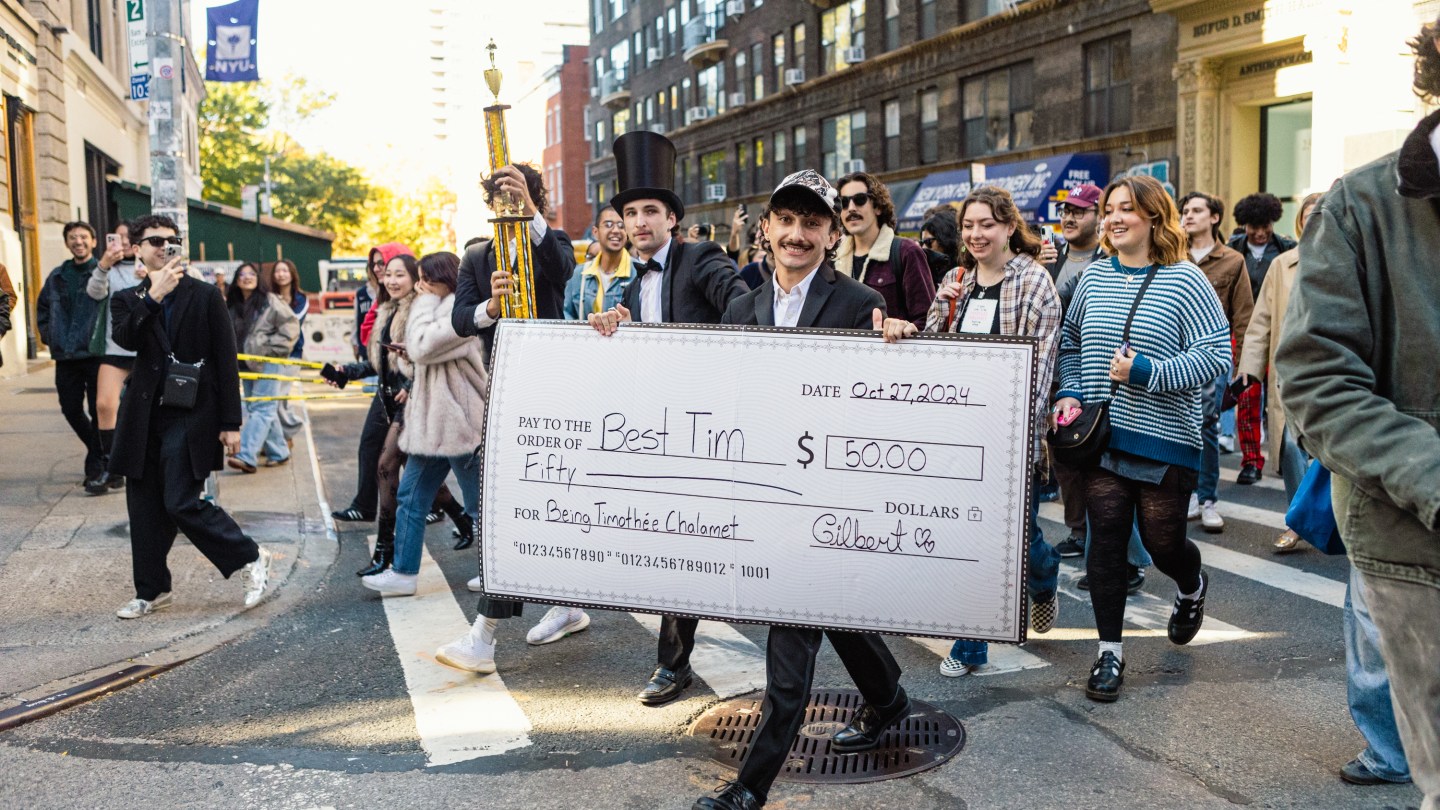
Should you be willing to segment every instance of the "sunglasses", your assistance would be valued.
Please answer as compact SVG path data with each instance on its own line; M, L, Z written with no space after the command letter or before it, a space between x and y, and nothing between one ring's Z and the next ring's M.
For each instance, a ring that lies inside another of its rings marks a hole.
M867 192L863 192L850 196L846 196L842 195L838 197L839 208L843 210L848 207L852 201L857 208L862 208L869 204L872 198L871 194Z
M163 248L166 244L181 245L183 242L179 236L172 236L168 237L162 236L151 236L140 240L154 248Z

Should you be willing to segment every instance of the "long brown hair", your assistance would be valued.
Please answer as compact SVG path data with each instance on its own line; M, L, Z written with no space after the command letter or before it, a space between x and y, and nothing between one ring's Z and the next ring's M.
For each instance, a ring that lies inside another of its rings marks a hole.
M1178 210L1174 201L1158 180L1144 175L1122 177L1111 183L1105 190L1100 202L1102 215L1113 191L1122 187L1128 190L1137 209L1151 223L1149 260L1162 265L1174 264L1188 258L1188 237L1180 227ZM1101 244L1105 251L1111 255L1118 255L1118 251L1110 241L1108 230L1102 231Z
M985 185L971 190L967 197L956 207L956 219L959 224L960 236L961 264L968 269L974 268L977 262L973 255L964 248L963 223L965 212L969 205L980 202L989 206L995 220L1005 225L1014 225L1014 231L1009 240L1009 247L1013 252L1038 257L1041 249L1041 241L1029 228L1023 219L1010 193L999 186Z
M293 308L297 302L304 299L306 293L301 287L296 265L289 260L279 259L261 272L266 278L266 285L269 291L280 297L285 303ZM289 270L291 280L288 289L283 291L274 279L275 268L282 264Z

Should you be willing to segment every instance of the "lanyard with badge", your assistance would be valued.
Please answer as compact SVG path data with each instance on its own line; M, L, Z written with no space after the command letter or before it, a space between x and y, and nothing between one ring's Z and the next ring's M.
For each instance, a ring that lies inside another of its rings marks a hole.
M963 305L958 304L956 298L951 298L946 327L953 325L956 332L978 334L990 334L999 304L998 295L998 288L1003 281L993 286L997 291L997 298L993 299L984 298L986 288L979 285L978 277L974 287L978 292L967 295ZM961 320L957 325L955 319L957 308L962 312Z

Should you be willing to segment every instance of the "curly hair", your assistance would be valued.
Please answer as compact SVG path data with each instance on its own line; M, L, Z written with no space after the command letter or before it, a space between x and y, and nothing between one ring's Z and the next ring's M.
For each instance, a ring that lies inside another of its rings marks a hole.
M1274 224L1283 216L1283 204L1275 195L1263 192L1248 195L1235 204L1233 216L1238 225L1259 227Z
M548 199L542 176L530 163L512 164L524 177L533 203L537 211L543 216L549 213ZM493 208L493 200L496 194L500 192L498 177L493 173L481 179L485 205Z
M1427 102L1434 102L1440 99L1440 51L1436 50L1435 39L1440 32L1440 18L1434 22L1423 26L1419 34L1407 43L1416 57L1414 69L1413 88L1416 95Z
M1173 198L1159 181L1150 176L1127 176L1115 180L1105 189L1100 202L1101 212L1105 210L1113 191L1122 187L1127 189L1138 212L1152 223L1151 242L1149 257L1152 262L1165 265L1175 264L1188 258L1188 237L1179 224L1179 214ZM1102 232L1101 245L1110 256L1118 255L1118 251L1110 241L1108 229Z
M873 199L878 223L882 226L890 226L892 230L896 228L895 209L894 203L885 184L871 174L864 172L853 172L842 177L833 186L838 190L852 182L862 182Z
M963 250L963 224L965 212L970 205L980 203L988 206L994 219L1004 225L1015 226L1009 241L1009 247L1013 252L1038 257L1042 246L1039 238L1025 223L1010 193L999 186L986 185L972 189L956 209L962 237L961 264L968 269L976 267L977 261L968 250Z
M783 210L801 216L824 216L830 219L832 233L843 234L844 230L839 214L819 203L812 194L793 192L787 190L774 195L761 213L760 219L765 222L772 212ZM775 255L768 236L762 229L759 237L762 247L769 256ZM833 262L839 246L839 239L826 252L826 262Z
M128 223L131 241L138 244L144 236L145 232L152 228L164 228L179 233L178 226L172 218L164 215L146 214L138 217Z

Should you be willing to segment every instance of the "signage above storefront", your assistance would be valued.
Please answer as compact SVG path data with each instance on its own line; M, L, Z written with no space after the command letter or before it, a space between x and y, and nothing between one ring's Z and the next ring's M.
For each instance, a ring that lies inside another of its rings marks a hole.
M1313 61L1313 54L1308 51L1298 51L1250 61L1236 65L1233 69L1232 78L1242 79L1274 72L1287 67L1309 64Z
M1307 14L1320 6L1320 0L1268 0L1268 2L1251 2L1239 5L1228 13L1220 13L1191 16L1187 14L1180 19L1181 48L1209 46L1215 40L1242 40L1256 43L1277 42L1305 34Z
M1059 222L1059 205L1074 187L1089 183L1103 186L1109 179L1109 160L1107 155L1094 153L1074 153L1057 155L1035 160L988 165L984 167L984 180L973 184L996 185L1010 192L1025 219L1030 222L1045 224ZM937 205L963 200L972 188L972 171L964 169L929 174L924 180L899 217L899 231L904 232L918 232L926 211Z

